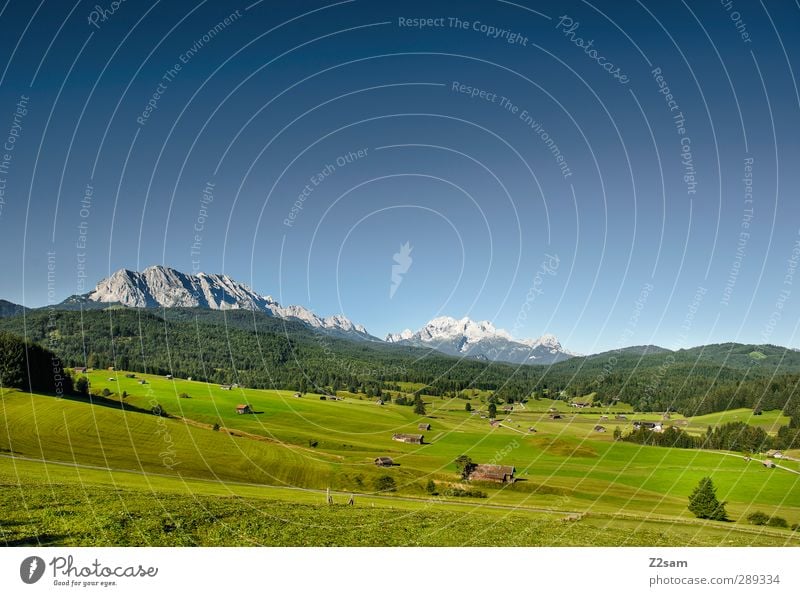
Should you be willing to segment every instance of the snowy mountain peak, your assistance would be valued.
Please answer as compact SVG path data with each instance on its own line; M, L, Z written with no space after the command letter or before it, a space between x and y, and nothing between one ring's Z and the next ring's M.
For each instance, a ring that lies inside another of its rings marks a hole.
M459 319L447 316L441 316L431 320L421 329L416 334L407 329L400 333L387 335L386 341L392 342L408 340L416 338L425 341L447 340L460 337L471 343L477 342L485 339L502 338L508 340L512 339L509 333L501 329L497 329L488 321L474 321L466 317Z
M392 343L396 343L401 341L408 340L412 338L414 334L410 329L406 329L399 333L390 333L386 336L385 341Z
M209 274L202 272L195 275L187 274L165 266L155 265L138 272L122 269L99 282L94 290L87 295L89 301L105 303L117 303L137 308L170 307L206 308L216 310L242 309L260 311L280 318L297 319L315 328L368 338L369 334L363 326L355 324L342 314L322 318L305 307L292 305L283 307L270 296L259 295L248 286L236 281L224 274Z
M474 321L466 317L458 319L442 315L433 319L417 332L413 332L407 329L400 333L391 333L386 336L386 342L431 347L446 354L461 355L488 360L499 360L517 363L551 363L568 358L574 354L563 349L558 339L553 335L547 334L535 339L516 340L505 330L495 328L490 321Z

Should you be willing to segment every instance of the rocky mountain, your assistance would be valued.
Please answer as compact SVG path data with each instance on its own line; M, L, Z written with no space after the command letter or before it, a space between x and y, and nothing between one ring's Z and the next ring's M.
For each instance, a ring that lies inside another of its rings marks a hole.
M476 322L466 317L459 320L449 317L438 317L427 323L423 328L416 332L407 329L399 333L387 335L386 341L392 343L432 348L449 355L462 356L493 361L502 361L520 364L549 364L567 359L575 355L563 348L556 337L548 334L535 339L516 340L505 330L495 328L489 321Z
M374 339L362 325L357 325L342 315L320 317L305 307L292 305L282 306L270 296L262 296L244 284L236 281L226 275L199 273L195 275L187 274L165 266L151 266L140 272L123 269L100 281L94 290L85 296L87 303L103 303L142 308L164 307L203 308L214 310L254 310L284 319L299 320L314 328L354 338ZM75 296L67 300L75 302Z

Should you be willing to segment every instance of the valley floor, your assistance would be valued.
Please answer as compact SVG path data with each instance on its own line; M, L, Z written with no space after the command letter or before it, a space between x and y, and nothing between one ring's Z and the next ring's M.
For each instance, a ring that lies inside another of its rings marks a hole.
M465 400L425 397L427 414L419 417L408 405L379 404L363 395L343 393L337 401L319 399L320 395L221 387L193 381L98 370L90 375L93 390L107 397L61 399L11 390L0 391L0 545L271 545L276 546L393 545L558 546L562 545L679 546L800 545L800 531L747 524L747 515L756 511L786 519L789 525L800 523L800 463L792 460L779 461L780 467L768 470L759 458L744 461L742 454L642 446L613 440L612 433L595 431L599 420L611 429L656 415L635 413L622 403L617 410L573 412L563 401L534 400L503 415L497 427L481 416L486 404L478 393L472 398L473 411L465 411ZM452 462L463 453L479 463L492 462L515 466L519 481L509 485L462 483ZM698 521L687 510L688 494L704 476L711 476L733 522ZM420 424L428 425L423 446L393 441L393 433L416 433ZM770 431L782 421L780 412L766 412L754 421ZM390 456L396 464L386 469L373 464L377 456ZM685 419L686 428L699 431L711 421ZM748 420L748 411L730 411L724 417ZM251 405L252 415L237 415L239 404ZM153 416L154 404L170 416ZM457 498L452 491L479 490ZM325 501L330 488L334 505Z

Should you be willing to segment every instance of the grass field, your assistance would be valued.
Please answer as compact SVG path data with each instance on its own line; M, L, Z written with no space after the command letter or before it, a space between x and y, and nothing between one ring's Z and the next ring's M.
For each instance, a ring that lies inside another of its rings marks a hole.
M480 412L465 412L463 399L426 398L427 417L417 417L409 406L377 405L374 400L348 394L343 401L320 400L318 395L294 396L293 392L222 388L204 383L142 375L130 379L122 372L99 371L90 374L93 393L106 388L114 394L94 403L4 390L0 404L0 478L4 486L4 540L86 544L93 533L81 523L61 523L36 502L47 503L47 495L80 517L108 528L108 544L248 544L304 544L273 525L274 519L295 518L312 527L315 516L326 530L302 539L318 544L468 544L558 544L796 544L800 536L787 530L746 525L745 515L757 510L800 523L800 475L795 463L785 462L790 469L767 470L757 461L746 462L735 454L649 447L613 441L614 411L630 411L623 403L616 410L587 412L545 399L532 401L500 417L502 426L492 428ZM469 454L475 462L513 464L521 481L511 485L481 485L487 498L430 497L427 482L433 480L439 493L462 486L452 462L460 454ZM686 508L688 495L701 477L711 475L734 523L716 524L696 521ZM95 512L112 504L184 519L192 531L158 533L156 520L138 534ZM415 433L421 421L431 424L423 446L391 441L394 432ZM733 420L746 411L735 411L687 420L691 429ZM376 525L375 536L360 541L343 529L356 520ZM412 529L380 532L383 519L388 526L410 512L419 517ZM774 431L781 420L779 412L766 412L752 421ZM356 494L356 507L326 507L324 490L330 488L340 504ZM379 455L389 455L400 465L379 469L372 462ZM388 475L395 481L395 490L379 492L379 478ZM230 532L207 527L217 517L229 520ZM215 512L212 517L193 517L192 505ZM236 404L250 404L256 414L236 415ZM155 403L168 412L169 419L148 413ZM244 520L235 520L237 506L253 513ZM549 418L553 406L563 413L561 420ZM481 533L473 524L502 528ZM569 515L584 516L579 522L562 522ZM647 416L629 415L624 425ZM607 426L605 434L593 430L598 423Z

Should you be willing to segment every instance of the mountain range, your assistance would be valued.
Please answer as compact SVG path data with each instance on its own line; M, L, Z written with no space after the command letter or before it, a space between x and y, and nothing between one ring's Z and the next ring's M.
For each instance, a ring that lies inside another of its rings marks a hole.
M83 295L71 296L60 305L64 308L100 308L116 305L134 308L196 308L214 310L243 310L260 312L276 318L301 322L315 330L345 338L378 342L382 341L371 335L364 326L355 323L342 314L323 317L302 306L294 305L284 306L268 295L261 295L246 285L223 274L187 274L165 266L151 266L140 272L121 269L100 281L92 291ZM388 343L429 348L449 355L489 361L509 362L516 364L550 364L564 360L576 355L562 347L558 339L552 335L544 335L535 339L514 339L508 332L496 328L488 321L476 322L466 317L461 319L443 316L433 319L417 332L406 330L400 333L387 335L384 341ZM18 314L23 307L2 301L2 317Z
M161 266L152 266L138 272L122 269L99 282L94 290L83 296L70 299L71 305L79 301L122 305L137 308L202 308L214 310L246 310L262 312L278 318L300 321L315 329L347 336L354 339L377 340L361 325L355 324L343 315L320 317L305 307L295 305L283 306L268 295L260 295L244 284L234 280L227 275L199 273L195 275L183 273L172 268Z
M515 340L509 333L502 329L497 329L488 321L477 322L465 317L459 320L446 316L435 318L415 333L408 329L400 333L386 335L385 342L422 347L428 347L449 355L471 357L493 361L501 361L519 364L550 364L564 360L577 355L564 349L555 336L547 334L535 339Z

